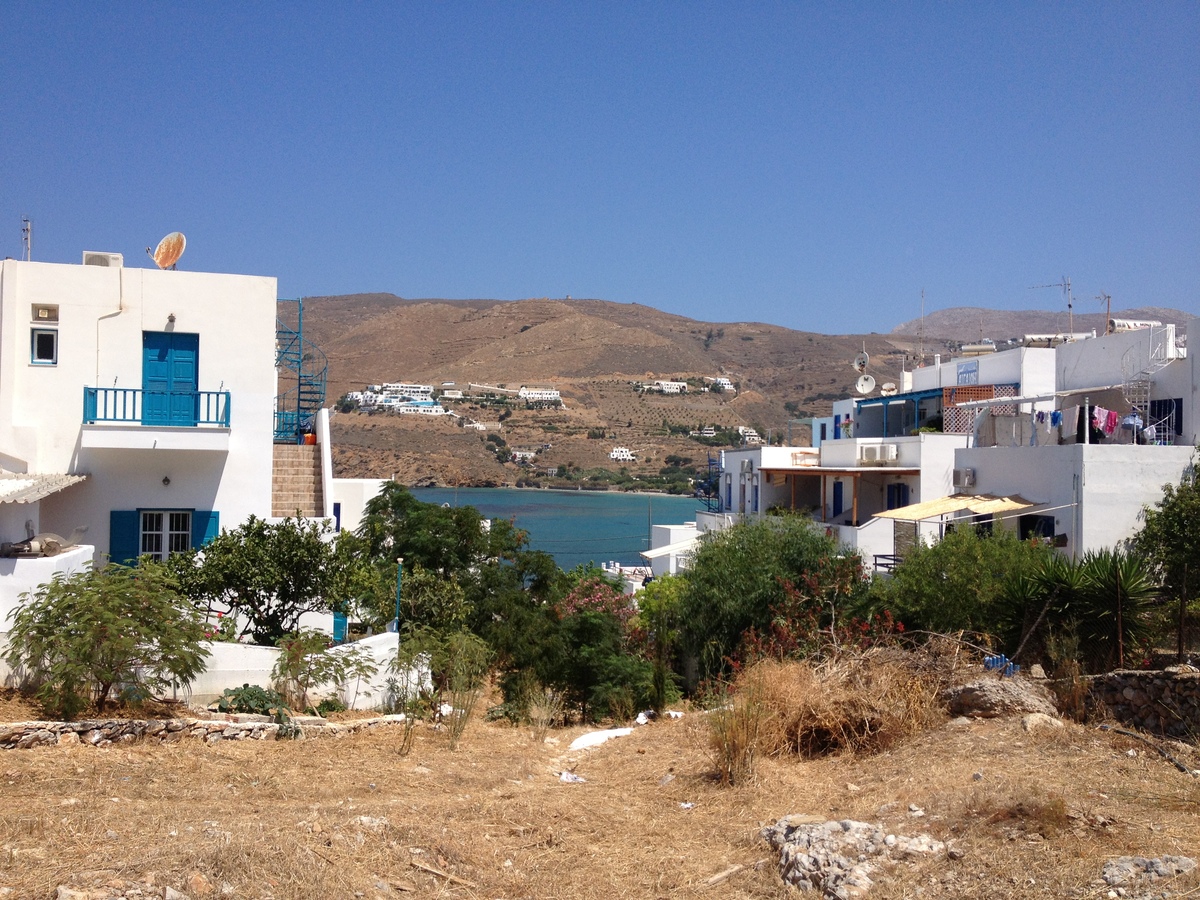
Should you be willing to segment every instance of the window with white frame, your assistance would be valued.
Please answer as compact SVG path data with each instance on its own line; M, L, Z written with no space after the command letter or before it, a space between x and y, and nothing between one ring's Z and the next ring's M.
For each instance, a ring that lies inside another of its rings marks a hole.
M55 329L32 328L31 333L31 363L35 365L57 365L58 333Z
M140 542L140 553L164 560L172 553L188 551L192 546L192 513L188 510L142 510L141 515Z

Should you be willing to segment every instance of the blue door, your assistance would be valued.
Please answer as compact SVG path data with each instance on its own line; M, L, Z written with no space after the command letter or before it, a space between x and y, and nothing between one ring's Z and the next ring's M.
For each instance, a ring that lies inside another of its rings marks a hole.
M196 426L198 419L198 335L167 332L143 332L143 394L142 423L149 425Z
M844 508L843 485L842 481L834 481L833 486L832 517L836 518L842 514Z

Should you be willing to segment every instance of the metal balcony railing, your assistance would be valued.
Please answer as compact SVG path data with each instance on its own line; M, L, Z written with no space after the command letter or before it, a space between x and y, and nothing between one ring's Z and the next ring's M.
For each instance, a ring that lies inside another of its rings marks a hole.
M103 422L134 423L154 427L188 427L205 426L230 427L230 391L169 392L127 388L106 388L84 387L84 424Z

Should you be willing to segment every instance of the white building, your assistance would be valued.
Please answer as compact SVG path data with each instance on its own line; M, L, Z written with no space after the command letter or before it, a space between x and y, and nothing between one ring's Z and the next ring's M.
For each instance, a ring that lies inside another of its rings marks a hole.
M415 400L425 400L432 399L434 389L433 385L409 383L384 383L382 387L382 393L393 396Z
M887 397L853 398L835 403L833 418L814 421L814 437L821 436L819 449L765 448L722 453L721 514L736 517L764 515L772 506L808 510L815 520L835 530L841 540L882 565L890 564L918 539L936 540L950 523L1002 521L1025 537L1042 536L1071 556L1115 545L1136 533L1140 509L1159 500L1163 483L1178 481L1200 436L1200 364L1176 341L1174 326L1160 326L967 358L953 358L916 371L900 393ZM919 431L925 425L941 425L937 434ZM1191 320L1191 330L1200 334L1200 320Z
M532 403L561 403L561 398L560 391L556 389L542 389L530 388L522 386L518 393L519 399Z
M610 453L610 460L632 462L637 460L634 454L629 448L623 447L614 447Z
M84 478L26 504L0 503L0 540L23 540L27 518L35 530L67 535L84 525L97 559L127 560L143 553L161 554L197 546L224 524L235 526L251 515L271 515L276 368L276 282L275 278L91 265L71 265L4 260L0 265L0 464L7 471L37 478L49 488L64 475Z
M687 392L687 386L686 382L663 380L657 380L653 382L653 388L665 394L681 394Z

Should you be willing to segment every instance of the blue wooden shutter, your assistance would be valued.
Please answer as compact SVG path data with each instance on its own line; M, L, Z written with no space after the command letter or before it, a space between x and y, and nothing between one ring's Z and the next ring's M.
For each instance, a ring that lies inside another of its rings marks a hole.
M199 548L215 538L219 533L219 515L217 511L194 510L192 514L192 545L194 549Z
M125 511L113 510L110 514L110 537L109 558L111 562L126 565L134 565L140 553L140 524L138 511L134 510Z

